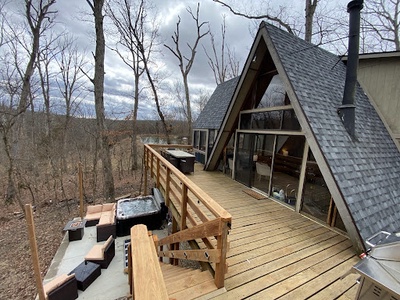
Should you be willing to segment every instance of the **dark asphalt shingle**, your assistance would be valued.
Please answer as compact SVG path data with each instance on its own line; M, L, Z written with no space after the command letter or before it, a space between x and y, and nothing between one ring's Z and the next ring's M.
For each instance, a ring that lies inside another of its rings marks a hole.
M215 129L219 130L226 113L234 92L238 81L239 77L236 77L218 85L211 96L206 105L195 122L193 129Z

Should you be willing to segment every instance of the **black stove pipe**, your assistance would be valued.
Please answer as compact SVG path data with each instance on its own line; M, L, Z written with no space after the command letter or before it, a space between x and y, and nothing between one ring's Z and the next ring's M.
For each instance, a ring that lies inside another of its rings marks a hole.
M360 12L363 7L363 0L355 0L348 3L347 8L349 15L349 31L348 54L346 75L344 93L342 103L338 110L338 113L343 122L346 129L351 137L355 138L355 98L355 94L357 79L357 74L359 54L360 17Z

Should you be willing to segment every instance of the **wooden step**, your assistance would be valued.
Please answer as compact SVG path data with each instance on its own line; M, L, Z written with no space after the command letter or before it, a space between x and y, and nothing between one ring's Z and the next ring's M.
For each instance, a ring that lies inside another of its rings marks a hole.
M197 269L184 268L179 266L175 266L163 263L160 263L169 298L170 299L195 299L206 296L207 294L214 293L221 293L226 290L218 290L214 283L214 279L210 272Z

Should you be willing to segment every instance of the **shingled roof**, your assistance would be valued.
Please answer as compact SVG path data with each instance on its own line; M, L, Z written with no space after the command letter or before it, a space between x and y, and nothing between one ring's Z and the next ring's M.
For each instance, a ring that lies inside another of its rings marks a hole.
M219 129L225 116L226 112L231 100L237 84L239 77L236 77L220 84L216 88L202 111L194 124L194 129Z
M238 111L234 105L240 106L241 88L250 88L247 81L253 78L249 74L254 71L251 67L261 42L266 44L264 54L270 56L284 85L310 147L320 168L325 170L323 175L351 239L359 251L366 249L365 240L377 232L383 230L394 232L400 231L400 154L396 145L379 116L360 86L358 84L355 97L356 111L355 129L356 139L350 137L338 115L337 111L342 101L346 71L346 67L339 57L267 23L262 23L240 79L229 112ZM234 132L232 118L239 118L228 114L223 123L220 132ZM217 138L217 143L224 144L227 137L221 134ZM219 156L217 144L212 155Z

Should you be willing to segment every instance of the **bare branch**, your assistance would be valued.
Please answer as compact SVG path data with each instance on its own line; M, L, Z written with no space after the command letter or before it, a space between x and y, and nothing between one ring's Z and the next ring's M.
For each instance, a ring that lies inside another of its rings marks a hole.
M212 0L215 2L220 4L224 7L228 8L233 14L244 17L248 19L252 19L259 20L266 19L277 23L286 29L289 33L294 34L294 32L291 26L280 18L276 16L272 16L268 14L256 15L251 15L245 14L235 10L229 5L222 1L218 0Z
M209 29L202 33L202 27L209 22L199 22L200 6L198 2L196 12L194 13L191 8L187 8L187 11L195 22L196 26L196 36L195 40L193 44L185 43L190 51L188 56L183 55L181 51L181 47L179 41L180 35L179 28L181 20L178 15L178 20L176 25L176 29L172 38L175 45L174 49L170 46L166 44L163 45L178 59L179 67L181 72L185 93L188 125L188 129L189 143L191 139L192 123L191 104L190 99L188 79L188 75L193 65L195 58L196 54L196 50L200 40L209 33Z

